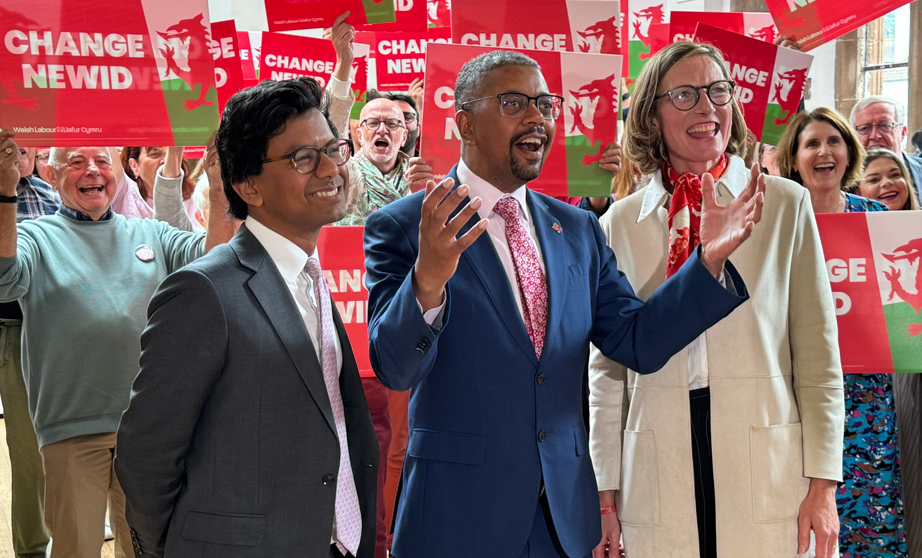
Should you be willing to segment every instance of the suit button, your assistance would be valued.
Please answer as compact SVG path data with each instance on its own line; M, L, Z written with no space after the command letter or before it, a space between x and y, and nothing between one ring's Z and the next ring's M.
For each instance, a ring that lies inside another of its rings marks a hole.
M547 379L545 374L542 373L537 376L537 382L538 384L542 384L545 383L546 379Z
M416 348L416 350L424 354L427 352L431 345L429 338L421 337L418 341Z
M547 433L545 430L541 430L538 434L538 439L543 442L546 438L548 434Z
M332 474L327 474L323 476L322 481L323 485L330 485L335 483L336 479L336 475Z

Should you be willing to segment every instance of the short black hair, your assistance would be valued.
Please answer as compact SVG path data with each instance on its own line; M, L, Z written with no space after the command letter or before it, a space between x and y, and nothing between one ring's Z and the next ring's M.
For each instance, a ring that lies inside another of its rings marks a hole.
M541 68L534 60L527 56L517 52L498 50L494 50L478 56L464 64L456 80L454 91L456 112L460 110L468 103L474 99L482 97L487 74L495 69L510 65L515 65L534 68L540 72Z
M312 78L305 77L282 81L265 81L237 93L230 98L224 110L215 141L216 149L220 160L221 174L230 214L237 219L246 219L248 212L247 205L232 187L238 184L262 173L262 160L266 158L269 140L283 132L287 123L311 110L320 110L335 137L339 137L339 132L330 120L328 101L320 84Z
M371 89L367 91L366 98L367 102L382 98L393 101L403 101L410 105L417 114L418 115L419 111L414 99L410 96L406 94L383 91L379 91L375 89Z

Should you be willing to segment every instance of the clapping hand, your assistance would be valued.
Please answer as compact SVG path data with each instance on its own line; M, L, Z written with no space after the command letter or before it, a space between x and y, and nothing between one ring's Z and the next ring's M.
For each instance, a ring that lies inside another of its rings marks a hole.
M746 189L727 206L723 207L717 204L714 178L707 172L702 178L702 212L699 236L703 250L701 257L702 264L717 278L731 254L752 234L755 226L761 218L765 192L765 177L759 170L758 164L751 168L749 184Z
M416 192L425 188L430 181L434 181L435 177L433 173L433 169L427 165L425 160L420 157L411 157L408 162L408 168L405 178L411 192Z

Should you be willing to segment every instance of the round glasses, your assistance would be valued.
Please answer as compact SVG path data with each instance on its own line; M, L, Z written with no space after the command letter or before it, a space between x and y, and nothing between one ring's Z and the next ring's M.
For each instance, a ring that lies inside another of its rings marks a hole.
M293 167L301 174L310 174L316 171L319 165L321 153L325 154L336 166L341 166L349 160L351 153L348 140L343 139L339 139L321 148L308 146L302 147L292 153L279 157L261 160L262 163L268 163L286 160L290 160Z
M359 124L372 132L377 131L383 123L388 131L394 131L405 126L399 119L393 118L382 120L375 118L368 118Z
M711 103L716 106L723 106L729 103L733 97L733 92L736 84L728 80L720 80L704 86L681 85L656 96L654 100L668 96L675 107L681 111L686 111L690 110L696 106L700 98L699 91L703 89L707 91L707 95Z
M465 102L461 106L462 110L465 110L467 105L472 103L495 98L498 98L501 112L504 116L511 117L518 117L526 111L530 103L533 101L545 120L556 120L560 115L565 98L554 95L541 95L536 97L532 97L518 93L503 93L495 96L479 98Z

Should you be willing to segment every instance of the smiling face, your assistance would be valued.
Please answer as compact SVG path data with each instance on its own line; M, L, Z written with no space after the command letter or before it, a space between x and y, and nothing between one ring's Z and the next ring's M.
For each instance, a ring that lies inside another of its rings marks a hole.
M894 161L885 157L880 157L868 163L864 176L860 183L860 195L867 198L877 200L885 204L891 210L900 210L904 209L909 198L909 191L907 182L898 164Z
M805 187L814 192L827 192L841 189L843 177L849 164L850 156L848 148L840 132L833 126L827 122L820 120L814 120L805 126L798 137L793 167L799 174Z
M678 173L690 172L700 175L712 169L726 150L731 137L732 127L732 102L722 106L715 106L708 97L705 89L700 89L698 103L688 111L678 111L668 96L658 99L652 125L660 130L668 150L670 163ZM683 85L702 87L717 81L727 79L717 62L705 55L697 55L679 62L665 74L660 84L658 95Z
M776 161L777 146L765 145L760 158L760 165L767 170L771 176L780 176L780 173L778 165Z
M496 95L504 93L519 93L532 97L551 94L540 71L532 67L510 64L491 70L484 78L483 96L488 98L466 106L466 110L457 113L456 120L464 142L462 155L467 166L476 174L503 192L510 192L538 177L549 152L556 128L554 120L546 120L532 100L523 113L514 117L505 116L502 112Z
M83 148L65 148L64 167L57 169L51 168L51 175L64 205L88 215L96 221L108 211L116 191L116 184L111 166L111 161L107 148L85 147Z
M366 157L383 172L388 172L394 168L398 154L406 139L407 130L402 111L393 101L384 98L371 101L363 108L360 118L360 122L366 122L371 119L379 120L380 124L376 130L369 130L367 125L362 125L359 130L362 137L362 149ZM385 124L387 119L396 119L403 125L395 130L389 130Z
M266 226L289 239L299 238L305 235L316 237L322 226L341 220L346 214L348 187L346 165L338 166L325 154L321 154L318 167L312 173L302 174L293 167L289 159L263 164L262 173L250 178L247 185L233 185L235 189L248 206L249 214ZM282 132L269 140L265 159L287 156L302 147L325 147L333 144L336 139L322 114L317 110L311 110L287 122Z

